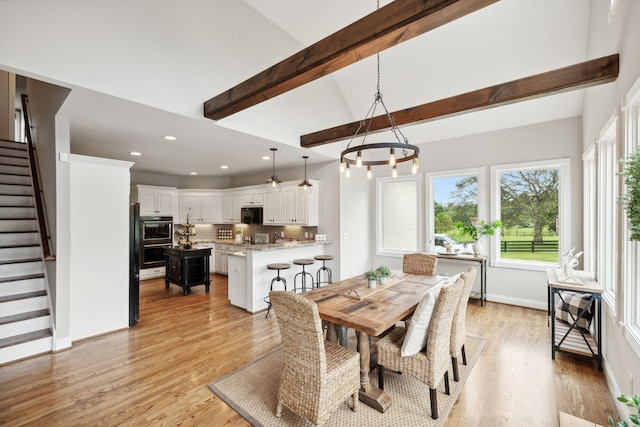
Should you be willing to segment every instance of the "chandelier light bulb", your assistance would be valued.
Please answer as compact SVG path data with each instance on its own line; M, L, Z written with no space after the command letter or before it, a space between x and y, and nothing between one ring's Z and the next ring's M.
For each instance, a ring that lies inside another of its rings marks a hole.
M345 171L345 163L341 158L340 166L339 164L339 169L340 173L344 173Z
M367 178L370 179L372 178L371 166L367 166Z
M391 148L390 151L389 161L389 165L394 166L394 168L396 164L395 153L395 149Z
M348 162L346 165L345 174L346 178L349 178L350 176L350 168Z
M412 167L411 170L412 174L416 175L419 167L418 159L416 158L414 158L412 163Z
M362 160L361 153L359 150L357 153L356 161L356 165L359 169L362 165Z
M397 178L398 174L397 173L397 169L395 164L394 163L392 170L392 176L393 178Z

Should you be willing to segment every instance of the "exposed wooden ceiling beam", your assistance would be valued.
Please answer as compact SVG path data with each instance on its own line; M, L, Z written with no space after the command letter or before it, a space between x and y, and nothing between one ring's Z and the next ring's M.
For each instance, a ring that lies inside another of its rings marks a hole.
M614 81L619 74L619 55L615 54L505 83L473 91L398 111L391 113L397 125L415 124L441 118L490 108L535 98L589 87ZM358 121L304 135L300 139L300 146L307 148L326 144L353 137L361 121ZM390 123L385 114L372 118L370 128L372 133L390 129Z
M214 120L218 120L310 82L405 41L494 3L500 0L396 0L320 41L209 100L204 103L204 116Z

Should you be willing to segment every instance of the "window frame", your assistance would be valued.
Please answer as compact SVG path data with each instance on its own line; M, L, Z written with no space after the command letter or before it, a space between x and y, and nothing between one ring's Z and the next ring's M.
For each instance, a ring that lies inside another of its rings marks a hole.
M486 167L479 167L475 168L471 168L425 173L427 192L425 199L425 216L424 220L425 230L425 242L430 242L435 236L434 190L434 183L435 179L442 178L474 175L477 177L478 195L478 218L486 220L487 205L486 188Z
M640 242L629 240L630 235L624 207L619 205L622 216L620 223L622 243L621 248L621 278L622 284L621 288L622 294L623 320L624 336L634 350L638 357L640 357L640 308L638 304L640 300ZM640 150L640 77L625 97L623 110L624 114L624 139L623 143L624 151L623 155L627 156L635 150ZM620 177L621 195L625 195L626 189L622 177Z
M619 227L618 215L619 211L618 196L619 173L618 150L618 116L615 112L607 121L601 130L596 140L596 158L597 192L596 200L598 208L596 222L596 239L598 249L596 253L596 277L603 290L602 299L610 308L612 315L616 315L617 311L616 302L618 271L617 265L618 255L618 233Z
M375 232L375 255L380 256L401 257L405 254L414 251L398 250L392 250L384 248L384 227L383 220L384 216L383 211L384 206L383 193L383 188L384 184L405 181L414 181L416 184L416 208L415 212L416 218L416 252L424 248L424 241L422 237L424 235L420 212L423 197L422 182L421 176L418 174L416 175L407 175L399 176L395 178L391 177L384 177L376 178L376 189Z
M595 272L597 264L596 260L597 252L597 197L595 197L597 189L597 171L595 153L595 143L589 147L589 148L583 155L583 228L583 242L584 246L583 265L585 271Z
M571 162L569 158L547 160L490 166L490 173L491 221L501 219L501 199L500 176L501 172L509 172L527 169L546 169L555 168L559 169L558 188L558 217L560 221L559 244L559 254L565 253L570 249L571 229L570 225L571 219ZM492 258L490 263L492 267L538 271L544 271L551 267L556 268L561 266L560 260L556 263L510 259L501 257L501 232L497 232L490 238L490 251Z

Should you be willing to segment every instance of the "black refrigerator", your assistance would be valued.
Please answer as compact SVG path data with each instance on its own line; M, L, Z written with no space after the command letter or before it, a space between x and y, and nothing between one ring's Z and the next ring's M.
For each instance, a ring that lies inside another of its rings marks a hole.
M129 325L132 326L136 324L139 318L139 285L140 263L141 226L140 221L140 210L139 203L134 203L130 205L130 220L129 225L130 229L129 236Z

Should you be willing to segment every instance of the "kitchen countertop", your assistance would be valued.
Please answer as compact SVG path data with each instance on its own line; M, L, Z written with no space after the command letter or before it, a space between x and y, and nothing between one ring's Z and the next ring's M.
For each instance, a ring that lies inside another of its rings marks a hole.
M248 243L239 243L234 240L222 239L214 239L212 240L194 240L195 247L197 248L198 243L210 243L240 246L245 250L265 251L272 250L305 246L320 245L332 243L332 241L300 240L302 241L290 241L279 243L252 244Z

